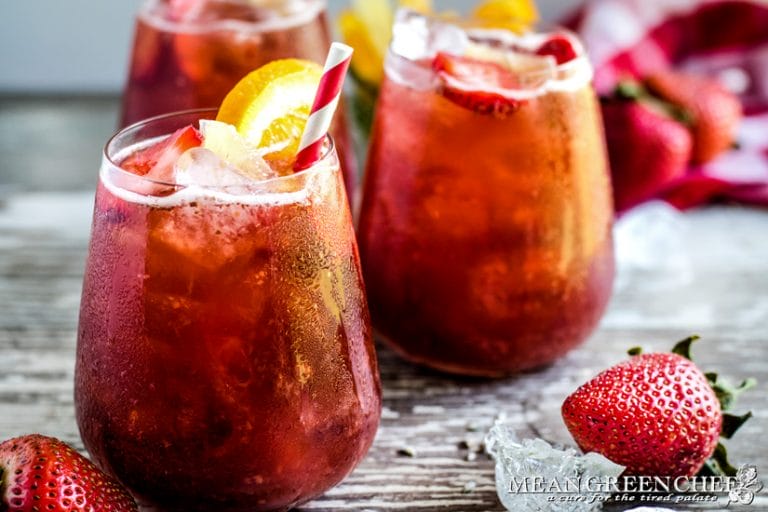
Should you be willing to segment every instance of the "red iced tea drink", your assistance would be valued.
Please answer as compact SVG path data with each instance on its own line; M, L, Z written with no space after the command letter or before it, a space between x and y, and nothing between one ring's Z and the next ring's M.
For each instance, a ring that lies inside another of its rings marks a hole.
M374 326L397 351L413 361L451 372L493 376L532 368L549 363L585 339L598 322L609 298L614 270L611 231L612 208L598 105L590 85L591 69L576 38L564 33L514 35L507 32L460 29L401 11L389 55L372 138L358 234L365 278Z
M219 105L236 83L252 70L277 59L297 57L322 63L330 42L325 0L145 0L138 14L128 81L124 94L121 126L125 126L156 115L194 108L211 108ZM349 138L344 112L341 108L335 118L331 132L337 145L348 190L353 192L357 167Z
M331 148L322 160L304 172L256 181L237 174L198 146L200 135L189 126L159 146L165 155L181 154L168 184L138 174L158 159L158 150L146 149L146 143L196 121L200 112L166 117L126 129L109 143L100 175L81 306L76 369L76 406L78 423L86 447L97 465L118 478L147 510L180 511L283 511L318 495L343 479L364 456L374 437L380 413L380 388L357 249L336 153Z

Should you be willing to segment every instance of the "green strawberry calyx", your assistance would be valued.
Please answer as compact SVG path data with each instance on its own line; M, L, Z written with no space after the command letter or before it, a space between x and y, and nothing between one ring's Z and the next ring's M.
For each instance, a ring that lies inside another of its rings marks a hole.
M618 83L613 92L613 98L622 101L633 101L638 102L649 108L659 114L679 122L686 126L692 125L693 117L690 112L680 107L662 99L656 96L649 91L642 82L632 79L623 79Z
M753 377L746 379L736 386L721 378L715 372L706 372L704 374L720 403L722 414L722 424L720 438L731 439L736 432L752 415L751 411L741 415L737 415L726 412L732 409L739 395L756 386L757 382ZM736 476L737 469L728 460L726 446L719 441L713 453L699 472L697 476ZM692 335L678 342L670 351L693 362L691 351L691 345L701 337L697 335ZM634 347L628 350L629 356L635 356L642 353L642 348Z

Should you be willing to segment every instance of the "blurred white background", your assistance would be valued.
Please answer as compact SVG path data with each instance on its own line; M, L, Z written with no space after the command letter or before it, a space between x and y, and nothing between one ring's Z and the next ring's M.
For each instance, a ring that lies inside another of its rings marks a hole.
M91 0L51 0L21 1L3 0L0 5L0 93L47 93L54 92L77 93L117 93L122 87L127 65L133 30L133 16L142 0L95 1ZM581 0L538 0L537 4L546 20L556 20L579 4ZM435 0L438 8L464 8L475 4L476 0ZM330 0L329 5L334 18L339 9L348 4L348 0Z

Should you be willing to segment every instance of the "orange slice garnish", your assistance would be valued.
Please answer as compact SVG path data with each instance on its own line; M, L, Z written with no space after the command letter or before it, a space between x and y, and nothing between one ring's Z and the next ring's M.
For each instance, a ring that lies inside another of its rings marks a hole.
M233 125L242 136L256 147L269 150L263 158L278 166L289 166L297 154L300 139L307 121L322 73L322 67L314 62L297 59L285 59L271 62L244 77L228 94L221 105L216 120Z

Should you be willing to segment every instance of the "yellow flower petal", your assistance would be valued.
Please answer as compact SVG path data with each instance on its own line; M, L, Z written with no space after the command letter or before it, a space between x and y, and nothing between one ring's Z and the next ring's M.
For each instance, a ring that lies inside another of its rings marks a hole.
M339 16L339 29L345 43L354 48L351 64L352 71L356 78L373 85L379 84L383 78L383 60L384 54L379 52L365 24L353 12L345 11Z
M352 10L356 16L368 31L371 40L378 54L383 56L386 52L390 42L392 32L393 16L393 11L389 0L352 0Z
M474 18L484 27L493 28L502 28L518 32L522 32L530 28L539 18L538 11L533 0L486 0L475 9L473 13Z
M433 12L433 5L431 0L399 0L399 6L401 7L408 8L421 13L428 14Z

